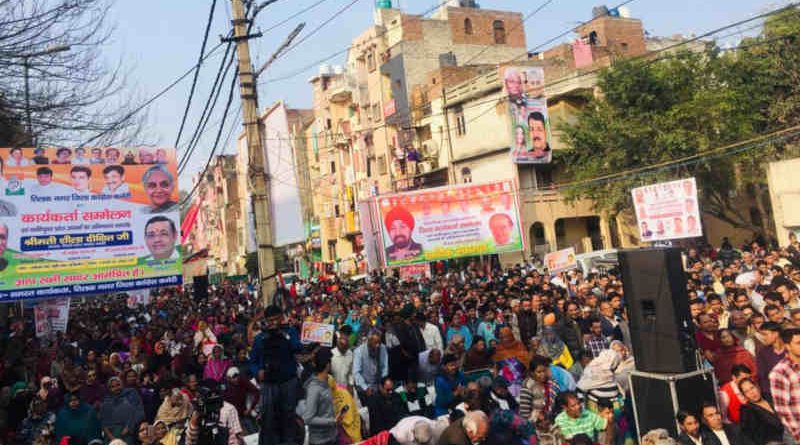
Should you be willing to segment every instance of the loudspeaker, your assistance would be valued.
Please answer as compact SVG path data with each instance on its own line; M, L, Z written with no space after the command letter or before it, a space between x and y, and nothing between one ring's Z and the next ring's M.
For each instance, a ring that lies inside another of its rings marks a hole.
M651 248L619 251L619 256L625 299L627 303L633 350L637 370L646 372L663 373L683 373L698 370L697 350L694 338L694 325L690 315L686 285L687 281L682 264L681 250L675 248Z
M629 377L631 391L632 395L631 399L637 431L639 437L654 429L663 428L669 431L671 437L677 437L679 433L678 425L675 416L679 410L686 410L698 416L701 411L702 405L708 402L717 404L716 380L712 369L702 369L691 373L664 375L632 371Z
M194 299L198 302L202 301L207 300L208 296L208 290L209 282L208 275L201 275L193 277L193 284L192 288Z

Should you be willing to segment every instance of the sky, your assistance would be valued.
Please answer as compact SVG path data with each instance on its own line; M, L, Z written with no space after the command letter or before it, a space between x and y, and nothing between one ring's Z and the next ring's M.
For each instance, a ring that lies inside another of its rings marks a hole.
M264 31L263 37L251 41L251 55L257 68L267 59L297 24L305 22L306 26L299 38L315 32L310 38L276 61L260 78L259 103L261 110L281 99L293 108L310 108L312 97L309 79L318 71L315 67L284 80L270 81L287 75L348 47L351 40L373 23L374 0L278 0L258 14L254 29ZM104 51L109 61L121 60L130 80L128 85L142 102L157 93L195 65L212 0L116 0L111 11L115 27L111 41ZM641 19L647 32L653 36L662 36L699 34L782 6L787 1L747 0L635 0L627 5L632 17ZM592 7L602 4L600 0L554 0L525 23L528 48L533 48L591 18ZM191 84L190 76L147 108L147 142L169 147L174 145ZM184 133L178 146L179 156L184 151L189 134L196 125L206 98L210 91L223 51L219 51L202 65L195 96ZM226 100L226 88L206 131L180 179L182 190L191 188L191 176L203 169L210 152ZM230 28L230 0L217 0L208 44L209 48L217 45ZM529 14L546 0L484 0L479 2L483 9L509 10ZM233 128L239 102L238 89L223 134L221 146L225 153L235 153L235 139L242 127ZM392 0L407 13L420 13L438 4L442 0ZM725 32L729 41L756 31L748 30L751 24ZM314 8L280 26L274 26L295 13L320 1ZM344 64L345 54L325 62L333 65ZM324 27L319 26L341 10L345 10ZM552 45L571 40L575 36L569 35ZM228 134L233 136L223 145Z

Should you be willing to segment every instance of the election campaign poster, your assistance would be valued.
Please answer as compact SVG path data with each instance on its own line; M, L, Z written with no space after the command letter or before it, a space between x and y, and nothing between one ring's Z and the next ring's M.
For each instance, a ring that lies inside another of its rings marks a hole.
M401 266L398 269L400 280L408 282L425 278L431 278L431 271L429 263L418 263L416 264L412 264Z
M511 179L483 184L468 184L451 187L434 188L377 197L386 265L390 267L453 258L500 253L516 252L524 249L515 184Z
M326 347L332 347L334 332L334 325L329 324L305 321L302 325L301 332L301 343L305 344L316 343Z
M550 163L552 159L550 128L547 107L547 102L544 92L544 71L542 67L520 66L504 66L499 68L499 74L503 82L503 92L508 102L511 127L511 152L512 162L522 164L543 164Z
M650 242L701 236L702 230L697 195L697 190L695 177L638 187L632 190L632 194L641 240Z
M0 301L32 299L118 292L181 284L181 254L179 248L179 212L177 178L177 162L174 149L126 148L61 148L0 148L3 169L0 173Z
M54 299L38 302L34 308L34 316L36 336L40 338L45 337L57 332L65 333L67 329L69 316L70 299L66 298Z
M547 253L544 258L544 264L550 273L556 273L577 268L577 264L574 247Z

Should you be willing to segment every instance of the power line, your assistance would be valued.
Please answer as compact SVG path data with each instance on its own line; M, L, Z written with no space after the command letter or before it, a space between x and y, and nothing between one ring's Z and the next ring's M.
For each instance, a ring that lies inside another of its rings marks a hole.
M283 53L284 55L292 50L306 41L319 31L324 27L340 16L350 8L354 5L361 0L352 0L352 1L339 10L309 33L305 36L299 40L293 45L287 48Z
M281 26L298 17L325 2L330 0L318 0L318 1L300 10L283 20L275 24L270 26L270 27L263 31L263 33L267 33Z
M224 81L233 64L234 54L231 50L233 45L228 44L225 57L222 60L213 85L205 104L196 128L178 164L179 171L181 174L187 164L189 159L195 150L200 141L201 136L204 132L223 89Z
M207 22L205 28L197 64L196 64L193 78L188 97L174 145L177 149L185 125L194 95L205 50L214 16L217 0L212 0Z
M238 67L234 70L234 73L229 90L227 102L223 114L223 118L221 122L213 145L207 161L200 176L202 178L208 170L218 147L220 140L231 105L233 101L234 94L237 81ZM183 205L190 200L197 189L202 180L198 180L194 187L180 204Z

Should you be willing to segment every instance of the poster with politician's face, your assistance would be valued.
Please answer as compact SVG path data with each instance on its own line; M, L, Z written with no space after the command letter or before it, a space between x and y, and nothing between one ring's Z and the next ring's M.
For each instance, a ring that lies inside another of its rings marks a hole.
M511 154L513 163L528 164L543 164L552 162L550 130L546 98L544 94L544 70L540 67L526 67L510 66L500 68L500 76L503 86L503 92L508 104L511 138Z

